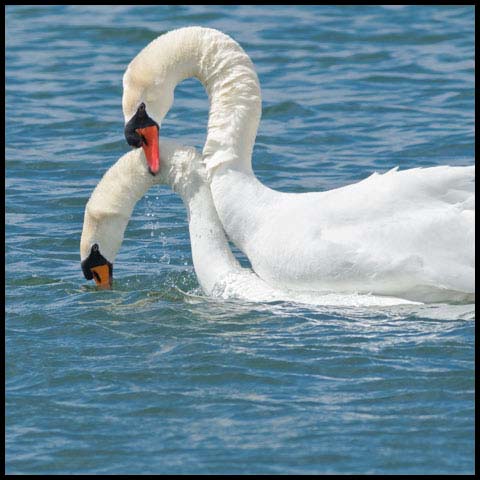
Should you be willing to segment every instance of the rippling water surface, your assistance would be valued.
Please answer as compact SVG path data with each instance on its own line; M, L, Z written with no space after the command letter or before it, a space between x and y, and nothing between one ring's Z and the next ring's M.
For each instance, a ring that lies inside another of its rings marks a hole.
M470 7L109 6L7 6L6 19L6 470L12 474L39 473L474 473L474 305L430 305L375 308L311 307L285 303L266 304L211 300L201 294L192 265L185 210L181 202L167 187L155 187L136 207L115 266L114 291L98 291L82 278L79 260L79 243L86 201L101 176L128 148L123 138L122 75L131 58L157 35L174 28L195 24L221 29L241 43L257 67L263 94L263 114L254 154L254 169L265 185L285 191L326 190L363 179L374 171L445 164L466 165L474 163L474 9ZM201 148L205 138L208 101L200 83L189 79L177 87L175 104L162 127L162 134Z

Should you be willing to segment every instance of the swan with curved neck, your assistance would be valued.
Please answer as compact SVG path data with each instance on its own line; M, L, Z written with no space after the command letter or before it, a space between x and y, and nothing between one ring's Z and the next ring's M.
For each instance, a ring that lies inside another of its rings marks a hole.
M232 38L216 30L199 27L188 27L169 32L152 41L132 61L124 74L122 103L125 120L128 127L143 105L149 117L160 130L163 119L173 103L175 85L187 78L196 76L204 86L210 101L207 136L203 156L217 213L228 236L248 257L256 274L271 286L296 290L373 292L382 295L396 295L412 298L434 290L446 299L457 298L459 294L474 295L474 167L453 167L445 166L398 171L394 169L382 175L375 174L360 182L330 191L295 194L275 191L260 183L252 171L251 156L261 113L261 99L259 82L250 58ZM136 147L143 145L150 166L163 159L152 156L151 139L143 138L139 129Z

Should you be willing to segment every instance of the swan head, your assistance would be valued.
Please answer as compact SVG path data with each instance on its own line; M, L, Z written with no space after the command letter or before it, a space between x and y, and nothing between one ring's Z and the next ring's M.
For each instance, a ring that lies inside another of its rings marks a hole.
M148 115L144 101L138 107L135 113L126 124L124 131L125 137L129 145L135 148L142 147L147 161L150 174L154 176L159 173L160 165L159 142L159 126L157 122Z
M149 165L150 173L154 176L158 174L160 166L159 147L159 133L163 120L174 103L174 90L178 81L175 76L176 70L173 65L163 62L155 62L151 59L160 54L152 52L150 44L132 60L125 72L123 79L122 107L125 124L125 137L130 146L137 148L142 147ZM160 48L160 52L168 51L168 47Z
M113 264L106 259L100 252L98 244L95 243L91 246L89 255L81 263L81 267L84 275L87 280L94 279L97 286L103 289L110 289L112 285L113 273Z

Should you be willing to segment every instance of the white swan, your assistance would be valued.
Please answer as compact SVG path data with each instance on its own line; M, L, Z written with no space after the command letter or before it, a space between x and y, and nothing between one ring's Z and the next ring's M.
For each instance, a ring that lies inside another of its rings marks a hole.
M86 206L80 248L82 268L87 279L94 279L101 288L110 288L112 283L113 263L123 241L124 233L136 203L142 198L149 188L156 184L168 184L180 195L187 209L193 262L199 283L207 295L227 299L234 298L251 301L291 301L321 305L384 306L411 303L397 298L357 295L341 296L333 294L319 296L304 292L290 292L272 288L249 269L241 267L231 252L229 245L214 206L201 155L194 148L181 146L173 142L162 140L160 152L162 162L157 176L151 176L142 150L133 150L121 157L105 174L94 190Z
M472 299L474 292L474 167L441 166L400 171L394 169L381 175L375 173L363 181L330 191L296 194L274 191L259 182L252 171L251 160L253 146L261 114L261 100L259 82L252 63L248 56L232 38L216 30L199 27L188 27L169 32L152 41L130 62L123 79L124 92L122 102L128 140L131 145L144 147L151 173L158 171L158 155L152 154L162 120L172 105L175 86L185 78L196 76L206 88L210 101L208 131L203 156L209 175L214 203L223 227L231 240L245 253L257 275L273 287L303 290L348 292L356 291L424 300L457 299L465 294ZM143 123L141 105L149 121Z

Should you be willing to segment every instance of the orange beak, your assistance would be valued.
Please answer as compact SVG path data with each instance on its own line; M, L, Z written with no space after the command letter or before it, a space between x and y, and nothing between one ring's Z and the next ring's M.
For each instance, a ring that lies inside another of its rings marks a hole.
M136 132L143 137L144 141L142 147L144 151L145 155L149 168L149 170L152 175L156 175L159 171L160 166L159 147L159 132L157 126L154 125L143 128L136 129Z
M110 276L109 265L100 265L102 266L91 267L91 271L93 274L96 285L102 289L110 289L112 285L112 280Z

